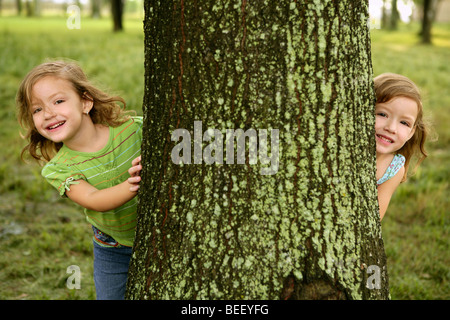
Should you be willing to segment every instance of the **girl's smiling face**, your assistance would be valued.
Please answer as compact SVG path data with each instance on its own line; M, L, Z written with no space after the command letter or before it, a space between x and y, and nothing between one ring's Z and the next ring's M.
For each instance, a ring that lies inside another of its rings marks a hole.
M87 120L84 113L89 112L92 107L92 101L82 99L68 80L63 79L53 76L46 76L37 81L32 88L32 101L30 110L37 131L44 137L54 142L60 142L69 143L80 137L83 121Z
M392 154L401 149L406 142L413 136L415 129L415 124L418 113L418 107L415 101L406 97L396 97L385 103L377 103L375 112L376 116L375 130L376 134L376 149L378 154Z

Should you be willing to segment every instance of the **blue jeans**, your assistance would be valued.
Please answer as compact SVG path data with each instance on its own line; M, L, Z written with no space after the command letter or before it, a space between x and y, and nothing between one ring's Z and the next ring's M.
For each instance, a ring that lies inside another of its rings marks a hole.
M94 281L96 290L97 300L124 300L126 286L129 264L132 252L132 248L123 246L115 247L105 247L101 246L94 241Z

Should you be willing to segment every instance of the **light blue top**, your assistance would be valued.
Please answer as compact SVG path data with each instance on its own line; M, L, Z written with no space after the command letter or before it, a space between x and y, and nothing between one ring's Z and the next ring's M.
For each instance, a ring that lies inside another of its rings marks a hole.
M387 169L382 178L380 178L377 182L377 186L381 185L381 184L395 176L400 169L404 166L405 162L405 158L404 156L400 154L396 154Z

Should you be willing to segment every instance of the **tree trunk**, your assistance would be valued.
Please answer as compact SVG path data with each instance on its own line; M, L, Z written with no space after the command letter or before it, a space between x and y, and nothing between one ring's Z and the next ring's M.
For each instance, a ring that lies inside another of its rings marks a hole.
M432 25L434 21L438 5L439 0L424 0L423 7L423 11L422 28L420 34L420 35L422 39L422 43L427 44L431 44L432 42L432 34L431 36Z
M392 3L391 13L390 18L389 29L392 30L397 30L398 28L399 13L397 7L397 0L393 0Z
M367 1L230 1L200 0L192 1L145 1L145 72L143 168L138 210L138 225L129 274L127 299L387 299L389 294L386 261L380 227L375 178L374 102ZM250 141L245 149L240 148L238 129L242 129ZM236 150L233 142L236 133Z
M17 15L20 16L22 13L22 0L16 0Z
M113 21L113 31L116 32L122 31L123 29L122 19L124 6L124 0L112 0L111 2L111 6Z
M91 0L91 17L95 19L97 19L101 18L101 9L102 1L100 0Z
M387 4L386 0L383 0L382 11L381 24L381 28L384 29L388 29L389 23L389 19L390 15L387 8Z
M26 1L26 16L29 17L33 17L34 15L34 6L32 2L30 1Z
M381 23L381 27L382 29L391 30L397 30L398 26L399 14L397 7L397 0L383 0L382 11Z

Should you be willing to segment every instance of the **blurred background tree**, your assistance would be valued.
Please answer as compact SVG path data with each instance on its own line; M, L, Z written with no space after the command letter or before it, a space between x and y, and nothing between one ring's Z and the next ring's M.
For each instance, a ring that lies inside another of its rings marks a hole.
M421 30L419 34L421 37L422 43L431 44L431 33L432 25L436 17L437 10L439 5L442 0L416 0L416 2L420 3L422 8L422 26Z
M370 1L377 6L381 6L381 28L388 30L397 30L399 21L401 20L401 13L405 13L405 11L411 10L412 19L420 20L421 24L421 28L419 34L422 43L427 44L431 44L432 40L432 26L438 14L440 7L444 8L442 15L444 19L449 19L444 16L449 14L450 1L444 0L375 0Z
M383 0L381 26L383 29L396 30L398 26L399 14L399 12L397 6L397 0Z
M421 22L421 28L419 34L422 43L428 44L432 44L432 26L434 21L440 16L442 21L448 21L450 13L450 0L369 0L370 5L381 9L380 25L382 29L391 30L397 30L399 21L405 21L404 17L405 10L411 12L410 19ZM25 9L25 16L31 17L42 16L58 7L64 10L71 4L77 5L81 8L89 8L92 18L100 18L105 10L109 10L109 14L113 22L113 31L123 31L123 15L125 11L125 0L52 0L0 0L0 14L2 9L11 10L13 7L20 17ZM127 3L133 10L137 7L142 7L143 1L128 1Z
M102 0L91 0L91 17L96 19L101 17L101 12Z
M111 9L113 21L113 28L114 32L124 31L123 30L123 25L122 23L125 0L111 0Z
M14 6L18 16L22 16L23 8L25 6L26 17L40 17L44 11L53 12L58 8L65 14L68 6L74 4L81 8L90 8L92 18L100 18L102 14L102 10L108 7L110 8L111 16L113 23L113 32L123 31L123 15L125 8L125 0L88 0L83 1L78 0L74 1L68 0L67 1L57 0L0 0L0 14L4 6L6 9L11 10ZM136 3L141 3L141 1L130 1L133 3L132 7L137 8Z

